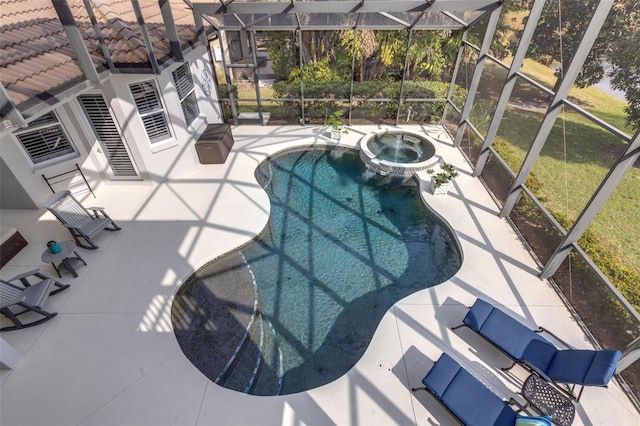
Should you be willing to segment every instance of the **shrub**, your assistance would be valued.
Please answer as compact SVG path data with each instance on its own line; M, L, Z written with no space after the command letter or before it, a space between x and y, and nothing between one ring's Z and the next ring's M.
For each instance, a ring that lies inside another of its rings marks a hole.
M342 99L349 99L351 88L351 81L310 81L304 80L304 93L305 99L335 99L335 102L329 101L305 101L305 116L311 120L324 120L329 113L345 106ZM376 104L376 108L384 108L383 116L395 117L398 110L398 104L397 100L400 96L401 82L390 82L366 81L353 83L353 97L358 100L353 107L365 107L370 103L369 99L392 99L392 101ZM416 99L446 99L450 87L449 83L433 81L405 81L403 98ZM410 107L412 121L422 123L439 122L444 112L445 103L404 101L401 113L406 113ZM288 82L280 81L273 84L274 97L300 99L301 95L300 82L296 79ZM287 102L282 104L283 113L299 114L300 108L300 102ZM468 92L463 88L456 85L453 95L454 102L463 102Z

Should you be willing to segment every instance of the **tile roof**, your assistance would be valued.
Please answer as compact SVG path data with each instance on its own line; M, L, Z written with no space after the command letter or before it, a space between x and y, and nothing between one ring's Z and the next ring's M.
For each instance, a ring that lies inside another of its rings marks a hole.
M0 79L10 97L17 106L34 98L53 96L52 92L63 82L69 82L83 77L83 75L76 63L76 58L56 13L50 0L0 0Z
M14 103L22 110L53 96L69 85L85 79L78 65L76 54L73 50L51 0L0 0L0 80ZM151 68L144 40L130 0L90 0L93 12L112 59L117 68ZM161 12L157 0L138 0L153 49L153 53L161 64L171 57L170 46ZM99 70L107 69L106 60L83 0L67 0L94 65ZM181 47L185 48L196 43L196 33L192 11L183 0L169 0Z

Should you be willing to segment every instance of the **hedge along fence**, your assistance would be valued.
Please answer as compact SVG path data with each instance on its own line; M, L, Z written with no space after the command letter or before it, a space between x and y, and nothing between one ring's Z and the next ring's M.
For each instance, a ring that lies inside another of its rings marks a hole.
M304 81L304 99L324 99L321 101L305 100L305 117L309 122L318 123L324 123L328 115L341 108L348 109L348 103L343 100L349 99L352 84L348 81ZM391 82L367 81L365 82L355 82L353 87L354 109L358 111L365 111L369 108L383 109L382 116L395 117L398 111L398 100L400 95L401 81ZM294 99L294 101L279 101L281 115L297 118L296 123L301 117L301 89L299 81L290 82L281 81L273 83L274 98ZM449 83L433 81L406 81L403 93L403 99L446 99L450 87ZM403 101L401 109L401 115L407 114L410 108L412 122L426 123L439 122L444 112L445 102ZM227 117L231 117L231 109L228 100L228 90L226 85L221 85L219 89L224 111ZM453 102L457 105L463 104L467 94L466 89L456 85L453 95ZM237 99L238 90L235 85L231 87ZM392 99L389 101L373 101L369 99Z
M605 276L607 276L620 292L635 309L636 311L640 312L640 289L638 289L638 283L640 283L640 275L634 270L623 264L619 257L610 249L603 244L598 234L587 228L577 243L591 259L595 263ZM552 212L562 226L566 227L570 225L570 221L564 216L556 212Z
M343 101L349 99L351 88L351 81L304 81L304 99L324 99L319 101L305 100L305 117L312 122L322 123L329 114L341 108L349 107ZM375 102L378 108L383 108L386 116L395 117L398 110L398 100L400 96L401 81L390 82L368 81L366 82L354 82L353 90L354 108L362 107L369 103ZM406 81L404 86L403 99L446 99L450 85L448 83L432 81ZM445 103L409 101L404 101L402 108L404 112L411 106L412 121L423 122L439 122L443 115ZM301 99L301 89L298 81L292 82L279 81L273 84L274 97L278 98ZM300 101L282 102L283 114L289 114L301 119L301 108ZM464 88L456 86L453 97L457 104L463 103L468 93ZM368 101L371 99L392 99L389 101Z

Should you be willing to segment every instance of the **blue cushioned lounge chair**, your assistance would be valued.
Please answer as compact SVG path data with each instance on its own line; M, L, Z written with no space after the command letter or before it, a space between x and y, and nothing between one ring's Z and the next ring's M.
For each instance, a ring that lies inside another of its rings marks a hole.
M412 388L412 391L427 390L463 425L469 425L488 426L492 425L503 426L512 426L516 423L517 413L510 405L516 404L515 400L504 401L462 367L447 354L443 353L422 381L424 387Z
M570 395L578 401L585 386L593 386L606 387L615 372L617 366L622 354L619 350L591 350L569 349L561 350L550 344L539 341L531 341L523 353L521 362L532 371L540 375L543 379L556 384L565 384L570 386ZM576 397L574 392L575 386L580 386L580 390Z
M554 384L565 384L573 386L568 393L564 388L556 386L578 401L585 386L606 386L614 374L618 362L621 356L621 352L616 350L595 350L559 349L539 333L544 332L551 333L541 327L535 330L531 330L516 319L485 301L481 299L477 299L464 318L462 324L453 328L454 330L466 325L500 350L515 362L503 370L507 370L519 363L532 372L538 374L544 379ZM577 385L583 386L578 395L574 395L573 388Z

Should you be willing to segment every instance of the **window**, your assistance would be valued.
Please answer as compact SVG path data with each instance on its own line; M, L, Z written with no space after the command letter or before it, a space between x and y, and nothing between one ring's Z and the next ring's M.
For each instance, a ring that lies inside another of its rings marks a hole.
M50 160L67 156L77 153L65 133L61 125L52 111L31 122L26 130L16 133L16 136L34 164L35 165L43 163Z
M148 136L152 144L165 140L171 137L167 118L163 105L156 87L155 81L150 80L138 83L130 84L130 90Z
M193 81L188 64L187 62L172 72L172 74L176 89L179 96L182 109L187 126L191 124L199 114L199 110L196 98Z

